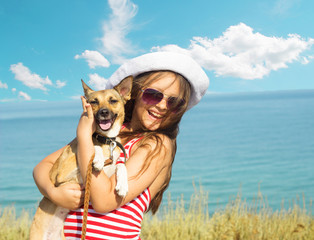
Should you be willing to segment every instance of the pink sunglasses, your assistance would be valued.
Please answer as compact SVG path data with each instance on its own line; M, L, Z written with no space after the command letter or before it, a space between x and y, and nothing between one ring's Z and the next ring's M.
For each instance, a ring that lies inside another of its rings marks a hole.
M143 92L142 96L142 100L143 100L145 104L151 105L155 105L162 101L162 100L165 96L163 93L155 89L149 88L148 88L144 90L140 90ZM173 112L178 112L182 107L185 103L184 99L180 99L176 97L172 97L170 95L167 99L167 107Z

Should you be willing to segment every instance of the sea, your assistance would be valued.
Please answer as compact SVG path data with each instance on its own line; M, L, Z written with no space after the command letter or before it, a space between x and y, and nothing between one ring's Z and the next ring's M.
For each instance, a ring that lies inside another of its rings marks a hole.
M197 106L187 112L181 121L177 152L173 166L171 182L164 196L163 204L167 204L171 201L183 201L188 205L190 201L201 193L206 196L208 206L210 212L222 209L235 200L239 198L251 205L259 199L263 199L263 204L275 211L290 208L296 204L313 212L314 186L314 90L297 90L293 91L258 92L248 93L208 93ZM42 197L35 184L32 175L32 171L36 164L49 154L60 148L69 142L75 137L77 124L81 113L81 105L79 100L64 102L12 102L0 103L0 209L14 205L18 215L23 209L34 213L39 201Z

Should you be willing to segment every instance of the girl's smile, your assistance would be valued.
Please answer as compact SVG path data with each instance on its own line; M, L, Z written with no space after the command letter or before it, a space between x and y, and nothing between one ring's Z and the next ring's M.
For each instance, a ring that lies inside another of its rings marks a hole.
M158 119L162 119L163 117L164 116L156 112L148 110L148 111L151 117L152 116L154 118Z

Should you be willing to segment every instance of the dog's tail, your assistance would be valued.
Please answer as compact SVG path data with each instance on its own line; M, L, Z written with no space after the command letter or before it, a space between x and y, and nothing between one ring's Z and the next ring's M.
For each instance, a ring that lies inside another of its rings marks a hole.
M90 196L90 188L92 175L93 163L94 156L93 155L89 162L87 170L86 179L85 189L84 204L84 212L83 216L82 229L81 240L85 240L86 234L87 220L89 204Z

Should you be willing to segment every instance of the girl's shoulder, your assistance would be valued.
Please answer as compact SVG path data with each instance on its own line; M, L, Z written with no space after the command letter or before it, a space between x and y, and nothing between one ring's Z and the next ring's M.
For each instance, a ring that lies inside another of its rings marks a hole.
M129 132L129 127L128 123L124 123L121 129L121 132L123 132L127 133L126 137L123 139L123 143L124 147L132 149L133 150L128 152L131 154L139 148L140 148L144 150L145 149L149 152L154 152L159 151L160 153L165 152L171 153L175 151L175 140L172 139L166 135L162 133L154 132L149 132L135 133L133 134Z
M147 136L140 136L133 145L133 151L134 151L139 148L144 149L145 149L153 154L157 153L159 154L163 154L167 153L170 154L174 152L175 146L175 141L171 139L167 136L165 134L159 133L155 133Z

